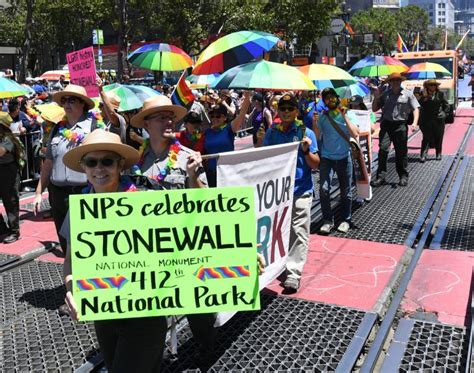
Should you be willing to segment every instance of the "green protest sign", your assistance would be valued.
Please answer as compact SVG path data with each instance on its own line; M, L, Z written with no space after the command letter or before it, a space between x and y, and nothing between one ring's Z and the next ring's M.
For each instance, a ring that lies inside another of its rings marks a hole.
M82 321L166 315L248 310L260 309L256 252L256 235L253 187L229 188L197 189L147 192L75 195L70 197L71 251L73 282L73 294Z

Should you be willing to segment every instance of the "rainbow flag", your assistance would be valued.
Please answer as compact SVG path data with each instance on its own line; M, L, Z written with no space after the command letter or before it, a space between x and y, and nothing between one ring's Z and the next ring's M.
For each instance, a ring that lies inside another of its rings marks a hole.
M354 35L355 34L351 26L348 22L345 22L344 30L350 35Z
M397 48L400 53L403 53L408 52L408 49L405 44L403 40L400 35L400 34L397 33L398 36L397 41Z
M415 51L415 47L417 52L418 50L419 52L419 32L418 32L413 45L412 47L412 51Z
M187 84L185 78L185 73L183 73L180 78L173 93L172 92L171 100L175 105L186 106L194 101L195 98L191 90Z

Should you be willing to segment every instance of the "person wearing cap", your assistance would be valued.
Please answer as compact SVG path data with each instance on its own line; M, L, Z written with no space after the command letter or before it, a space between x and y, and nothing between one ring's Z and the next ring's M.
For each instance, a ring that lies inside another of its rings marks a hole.
M176 134L176 138L180 141L181 144L190 149L196 152L203 153L204 151L204 134L202 129L203 123L201 117L198 113L193 111L189 111L183 119L183 123L184 129Z
M94 325L100 350L105 362L107 370L111 372L157 372L161 362L167 329L166 317L150 317L95 321ZM84 175L90 185L84 192L89 193L106 193L136 191L137 187L129 176L121 176L122 171L129 168L139 160L138 150L122 143L118 135L97 128L85 138L82 144L68 151L64 156L64 163L68 168ZM60 231L61 236L67 241L68 248L63 272L66 289L66 311L74 320L78 320L78 310L72 294L73 275L71 265L71 257L70 234L69 212Z
M225 105L219 104L215 105L210 109L209 114L211 125L205 132L205 143L204 145L206 154L213 154L234 151L234 142L236 133L241 129L241 127L245 120L248 109L250 105L250 91L244 91L244 99L239 113L232 122L229 123L227 118L228 110ZM215 187L217 184L217 158L212 158L207 160L206 169L206 173L209 187Z
M252 125L252 136L254 147L257 143L257 134L259 130L267 131L272 122L272 115L270 109L264 106L264 101L262 93L258 92L252 96L251 102L253 109L249 117L249 121Z
M435 148L436 156L436 160L442 160L442 147L445 125L445 121L450 109L449 104L445 98L443 93L439 89L440 83L434 79L429 79L424 82L423 86L424 88L422 94L419 98L420 108L420 128L423 135L421 147L420 162L425 162L430 146Z
M410 113L413 113L413 120L412 127L414 131L418 128L419 112L419 104L412 91L405 89L401 86L401 82L407 78L398 73L392 73L386 80L389 84L390 88L381 94L379 89L374 90L374 99L372 105L372 111L375 112L382 108L382 119L380 127L379 140L378 166L376 179L371 182L372 187L378 187L385 184L385 180L387 168L387 160L391 142L393 142L395 150L396 169L399 176L399 186L406 186L408 183L408 148L407 144L408 140L408 122Z
M42 200L42 193L47 186L51 211L62 250L66 254L67 246L66 241L59 234L62 225L67 212L69 195L81 193L87 182L86 176L81 172L74 171L66 166L63 161L64 155L70 150L80 145L86 135L91 132L93 121L87 114L94 106L94 102L88 97L85 89L81 86L69 84L65 89L54 94L52 99L65 110L65 119L57 124L51 131L43 164L34 200L34 213L38 213Z
M122 142L126 144L126 122L124 117L118 113L121 101L119 97L115 94L110 92L105 92L103 89L103 82L101 79L97 79L97 84L99 91L101 100L99 105L101 120L103 119L106 130L114 133L120 136Z
M20 239L19 210L20 167L19 166L22 156L22 146L17 138L11 131L10 126L13 121L10 115L4 112L0 112L0 174L2 178L0 185L0 196L7 215L8 227L0 213L0 236L4 236L2 242L6 244L12 243Z
M338 95L333 88L325 88L322 92L322 100L327 110L323 110L319 116L315 129L319 142L321 154L319 187L323 224L320 229L320 233L325 234L329 234L334 226L334 215L330 203L333 176L336 174L339 182L341 206L341 222L337 225L337 230L343 233L347 233L350 228L351 222L352 188L351 189L352 175L352 166L351 151L349 143L350 138L357 138L359 134L359 130L357 126L352 123L347 115L346 109L342 106Z
M311 171L319 166L319 160L317 142L314 132L310 129L306 128L302 122L297 120L298 112L298 101L292 93L284 93L278 101L278 113L281 123L274 123L266 132L263 139L263 146L282 144L298 141L300 144L298 149L293 196L293 204L288 258L285 272L286 278L282 284L287 293L292 293L298 291L303 270L307 257L311 218L311 208L313 196L313 180ZM259 143L261 143L261 132L259 132Z

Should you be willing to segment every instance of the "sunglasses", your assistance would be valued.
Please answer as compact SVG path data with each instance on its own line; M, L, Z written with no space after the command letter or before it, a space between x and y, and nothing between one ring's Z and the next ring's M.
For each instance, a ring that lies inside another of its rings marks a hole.
M85 166L89 168L94 168L98 166L99 164L103 166L104 167L111 167L116 163L114 162L118 162L121 158L115 158L108 157L100 159L90 158L82 158L81 163Z
M284 112L291 112L295 110L295 108L293 107L285 106L281 106L283 107L279 107L278 110Z
M64 97L62 98L61 99L61 104L63 105L67 103L71 104L75 104L75 103L80 101L80 99L76 97Z
M168 122L170 121L174 121L176 117L174 116L158 114L156 115L154 115L146 117L145 120L149 121L152 120L156 120L164 122L164 121Z

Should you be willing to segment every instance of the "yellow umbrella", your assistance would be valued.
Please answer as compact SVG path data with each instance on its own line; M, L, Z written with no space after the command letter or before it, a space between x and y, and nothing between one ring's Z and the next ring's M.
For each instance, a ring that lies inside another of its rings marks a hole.
M64 117L65 116L65 112L63 108L54 103L50 103L46 104L36 105L35 108L40 114L43 119L51 122L56 123L60 122Z

